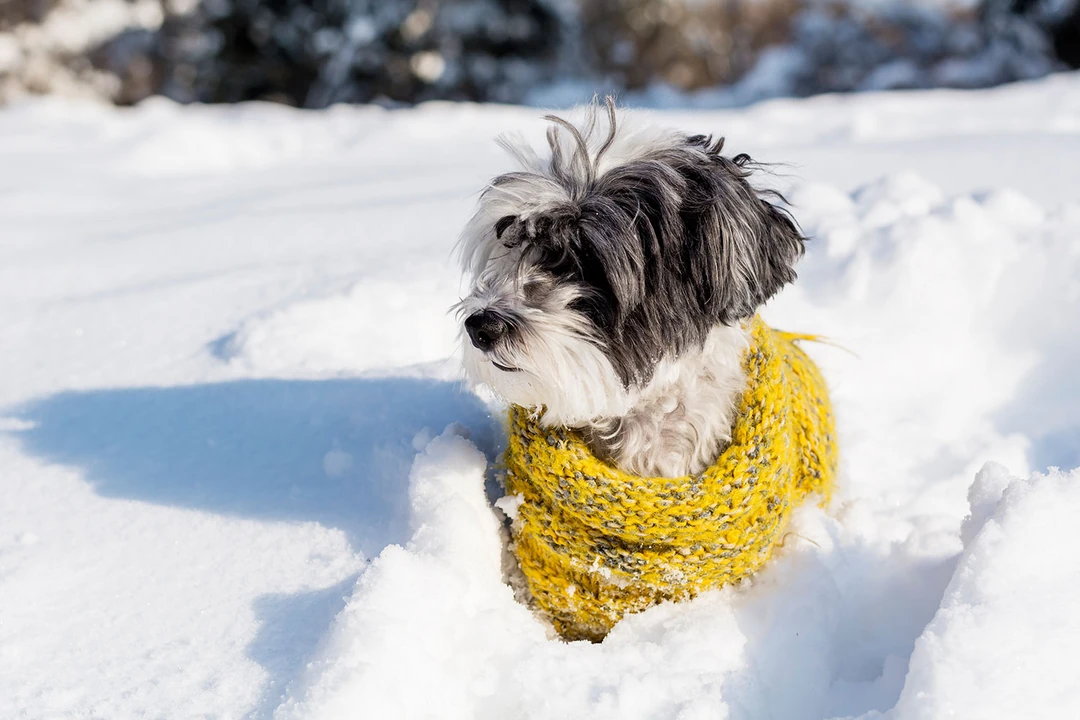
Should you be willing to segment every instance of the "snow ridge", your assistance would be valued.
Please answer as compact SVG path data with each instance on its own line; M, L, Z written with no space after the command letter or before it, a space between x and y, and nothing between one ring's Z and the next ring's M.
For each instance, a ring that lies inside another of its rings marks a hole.
M843 463L833 505L801 511L781 553L749 583L630 617L599 645L559 643L506 586L500 513L515 508L494 489L500 409L459 384L455 320L444 311L458 299L460 277L450 252L484 182L506 166L491 138L516 127L541 139L545 126L531 109L435 104L394 112L342 106L314 114L261 105L181 108L161 100L126 111L43 100L0 111L0 490L0 717L425 718L925 718L1072 717L1080 714L1071 668L1080 646L1074 614L1080 453L1080 222L1080 76L1062 76L986 92L889 93L766 103L738 111L664 111L658 122L727 136L732 148L782 165L773 177L812 240L797 284L770 302L764 314L771 326L824 334L832 343L809 346L832 388Z

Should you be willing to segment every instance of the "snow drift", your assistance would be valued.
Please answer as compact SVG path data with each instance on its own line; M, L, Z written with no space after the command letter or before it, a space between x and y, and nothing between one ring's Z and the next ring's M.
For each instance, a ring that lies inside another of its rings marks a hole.
M829 509L804 508L782 552L751 582L628 618L602 644L560 643L504 585L504 545L490 469L499 448L499 409L458 385L453 304L460 282L449 251L483 181L506 166L491 138L509 128L540 135L536 112L517 108L429 105L406 111L341 108L306 114L275 107L183 108L157 101L126 112L38 101L0 112L0 347L5 348L0 404L0 717L69 717L811 718L1066 717L1080 712L1071 661L1080 647L1075 606L1080 466L1080 245L1080 77L1062 76L993 91L866 95L768 103L737 112L664 112L656 120L727 135L731 149L790 164L776 173L812 242L797 283L767 307L769 324L828 336L811 349L832 386L844 459L838 491Z

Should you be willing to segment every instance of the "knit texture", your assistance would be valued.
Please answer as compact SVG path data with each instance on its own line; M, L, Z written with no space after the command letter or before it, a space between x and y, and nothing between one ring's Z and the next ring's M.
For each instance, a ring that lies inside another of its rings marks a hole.
M806 336L772 330L756 317L750 322L751 342L743 361L748 380L730 442L712 467L699 474L675 478L639 477L625 473L595 456L574 430L542 427L526 408L511 407L509 441L505 456L507 493L523 497L512 530L516 555L534 602L565 639L601 640L620 618L666 600L680 601L749 576L762 566L780 539L789 511L811 492L819 493L825 503L831 490L837 461L834 422L824 380L814 363L795 343Z

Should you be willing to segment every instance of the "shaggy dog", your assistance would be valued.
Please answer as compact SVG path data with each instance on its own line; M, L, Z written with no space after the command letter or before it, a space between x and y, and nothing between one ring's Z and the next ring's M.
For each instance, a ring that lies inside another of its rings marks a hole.
M764 303L795 277L794 265L804 250L804 239L789 215L775 204L780 196L756 190L747 179L756 167L747 155L723 156L724 140L644 125L608 100L605 107L591 106L579 125L549 115L548 152L543 158L522 140L499 139L521 168L496 177L485 190L461 240L463 264L472 281L472 292L456 306L463 322L465 370L472 383L486 385L510 403L535 409L542 424L575 427L597 455L627 472L642 476L676 477L705 470L726 446L745 381L741 359L748 345L747 322Z

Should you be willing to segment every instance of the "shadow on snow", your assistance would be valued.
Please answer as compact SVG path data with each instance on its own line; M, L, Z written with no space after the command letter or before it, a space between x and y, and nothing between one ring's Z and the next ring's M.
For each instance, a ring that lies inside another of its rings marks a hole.
M410 378L321 380L248 380L179 387L148 387L66 392L33 401L14 410L29 426L14 433L28 452L47 461L78 467L98 494L248 518L288 521L313 521L345 531L352 546L371 558L389 543L405 543L409 538L408 475L416 453L412 439L424 429L435 435L452 422L471 428L473 441L490 457L496 452L497 434L488 410L476 397L450 382ZM268 670L271 680L257 714L269 716L278 697L299 671L348 595L355 577L329 588L292 595L264 595L254 602L260 630L248 649L249 656Z

